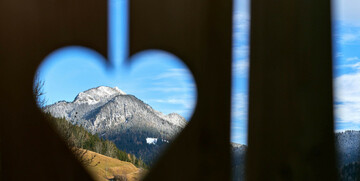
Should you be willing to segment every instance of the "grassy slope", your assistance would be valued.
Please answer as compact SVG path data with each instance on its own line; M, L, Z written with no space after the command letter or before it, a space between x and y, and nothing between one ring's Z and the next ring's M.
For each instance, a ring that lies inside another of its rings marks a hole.
M120 161L120 160L109 157L90 151L86 154L87 158L95 154L96 156L93 161L91 165L93 165L99 162L101 162L96 166L89 166L88 169L93 176L94 179L98 181L108 181L108 179L113 178L115 174L116 175L123 175L127 177L129 181L139 181L146 172L146 171L140 168L138 168L131 163L129 162Z

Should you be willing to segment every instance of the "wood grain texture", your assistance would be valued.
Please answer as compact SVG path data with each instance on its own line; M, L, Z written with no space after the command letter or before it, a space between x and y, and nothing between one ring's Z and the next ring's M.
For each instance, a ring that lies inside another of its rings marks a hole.
M249 111L248 154L246 168L247 180L336 180L333 115L332 62L330 4L329 0L310 1L306 0L281 0L275 1L251 0L251 26Z
M1 126L2 180L87 180L91 179L66 148L59 137L51 129L38 109L32 96L32 86L34 74L38 66L48 53L67 45L81 45L94 49L106 57L107 47L107 2L103 0L33 0L29 1L21 0L1 0L0 5L0 24L2 28L0 32L1 86ZM194 74L198 89L198 104L192 121L164 154L145 180L230 180L230 111L231 55L231 18L232 12L230 0L222 1L167 1L161 0L147 1L131 0L130 17L131 34L130 41L130 49L132 54L145 49L154 48L166 50L182 58Z
M46 55L59 48L68 45L80 45L95 49L106 57L107 51L107 2L102 0L0 0L0 52L1 68L0 75L1 87L0 91L1 107L1 130L2 180L91 180L90 176L80 165L59 137L50 127L37 107L32 95L32 88L35 71Z

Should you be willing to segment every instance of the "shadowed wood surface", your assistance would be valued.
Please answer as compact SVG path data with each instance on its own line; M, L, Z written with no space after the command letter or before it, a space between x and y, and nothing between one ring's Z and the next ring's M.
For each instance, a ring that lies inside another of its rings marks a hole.
M247 180L336 180L333 126L330 1L326 0L315 1L283 0L273 2L262 0L252 0L251 29L249 124L249 141L247 165ZM32 84L35 71L46 55L58 48L68 45L80 45L92 48L106 57L107 47L107 2L102 0L30 0L1 0L0 5L0 41L1 119L1 148L2 180L84 180L92 179L76 161L57 135L52 131L43 118L32 97ZM158 0L148 1L130 0L130 48L131 54L147 49L161 49L169 51L184 60L194 75L198 90L198 102L193 119L154 166L145 180L230 180L230 132L231 32L232 1Z
M91 180L91 178L76 160L57 134L49 126L37 107L32 95L32 88L35 71L46 55L57 49L67 45L80 45L92 48L106 56L107 52L107 2L102 0L0 0L0 70L1 87L0 91L1 107L1 148L2 180Z
M249 129L247 161L246 168L247 180L336 180L334 142L332 85L332 70L330 0L311 1L303 0L281 0L277 1L251 0L251 26L249 112Z
M32 96L32 86L34 74L38 66L45 57L54 50L67 45L79 45L91 48L99 52L106 57L107 47L107 1L101 0L78 0L74 1L64 0L33 0L29 1L19 0L2 0L0 4L0 24L2 28L0 36L1 82L2 88L0 92L2 102L1 109L1 126L2 180L9 180L87 180L91 179L82 167L78 164L57 135L51 130L38 109ZM231 60L231 26L232 4L231 0L221 1L166 1L162 0L148 1L131 1L130 17L131 33L130 41L132 54L145 49L154 48L166 50L182 58L194 73L198 88L198 104L192 121L151 171L146 180L230 180L230 104Z

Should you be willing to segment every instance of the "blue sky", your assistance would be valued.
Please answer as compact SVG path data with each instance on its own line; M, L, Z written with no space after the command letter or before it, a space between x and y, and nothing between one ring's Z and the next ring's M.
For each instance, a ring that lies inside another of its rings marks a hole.
M196 102L196 87L192 75L187 68L175 55L159 50L150 50L139 53L131 57L132 63L128 64L123 63L128 55L127 28L127 0L109 0L110 5L109 18L109 59L112 65L105 65L105 59L95 51L84 47L77 46L63 47L49 54L39 68L40 78L45 81L44 92L49 105L60 100L72 101L79 92L102 85L119 88L129 94L133 94L161 112L166 113L177 112L189 120L193 112ZM333 32L334 52L335 124L336 132L348 129L360 129L360 10L360 0L335 0L333 4ZM250 18L249 13L249 0L234 0L233 23L233 76L232 133L231 138L233 142L246 144L247 124L248 77L249 27Z
M335 95L334 93L335 102L334 106L335 110L335 123L336 131L341 131L349 129L360 130L360 1L356 0L337 0L333 2L334 11L333 18L333 38L334 52L334 85Z
M132 64L125 62L128 55L127 24L128 19L127 14L127 0L109 0L110 5L109 16L109 56L110 64L105 64L105 58L95 51L85 47L77 46L61 47L47 56L40 66L38 70L40 77L45 83L44 87L45 97L47 104L52 104L60 100L73 101L78 93L100 85L114 87L115 86L129 94L134 95L154 108L166 114L175 112L180 114L189 120L192 114L196 99L196 87L192 75L185 65L174 54L159 50L147 50L130 57Z
M233 75L232 106L232 129L231 140L237 143L246 144L247 134L247 120L248 80L248 75L249 63L248 59L249 45L249 25L250 21L249 8L249 0L234 0L233 21L233 66Z

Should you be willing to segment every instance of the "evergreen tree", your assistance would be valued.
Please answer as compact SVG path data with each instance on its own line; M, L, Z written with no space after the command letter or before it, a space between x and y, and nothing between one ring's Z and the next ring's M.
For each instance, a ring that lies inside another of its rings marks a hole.
M142 159L137 158L135 155L126 153L126 152L119 149L113 142L106 139L100 138L98 134L93 135L86 130L82 126L73 125L68 121L64 118L57 118L53 117L50 113L46 113L46 117L63 138L66 141L67 145L73 152L79 160L79 161L85 165L97 165L92 163L95 156L88 158L86 154L88 150L114 158L124 161L133 163L136 167L148 168L148 166L144 163Z

